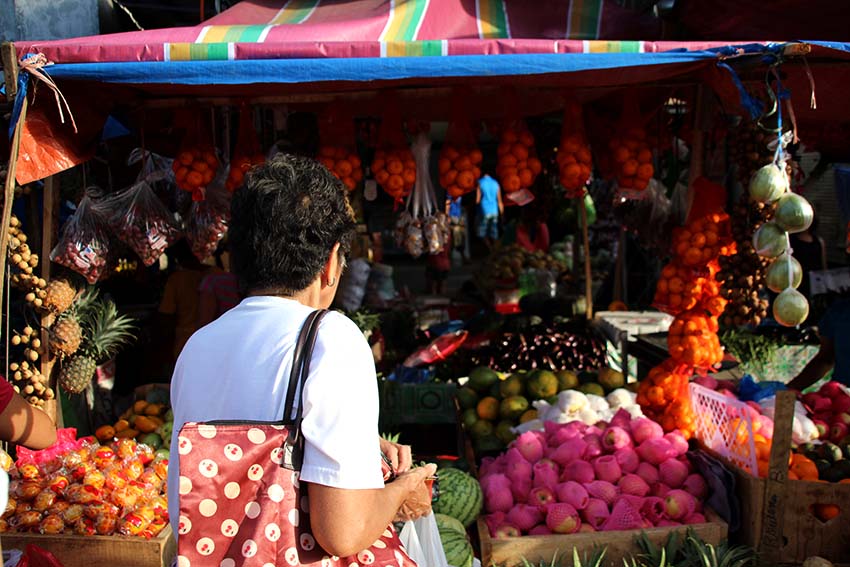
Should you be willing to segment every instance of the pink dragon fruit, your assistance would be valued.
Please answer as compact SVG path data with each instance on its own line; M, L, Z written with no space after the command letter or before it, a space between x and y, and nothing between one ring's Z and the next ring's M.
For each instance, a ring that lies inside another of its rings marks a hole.
M572 480L581 484L585 484L594 480L595 476L594 468L589 462L581 460L576 460L566 465L561 476L561 481L568 481Z
M636 470L636 474L642 478L647 484L651 486L659 481L659 471L655 466L647 462L641 462Z
M622 428L627 430L629 429L632 418L631 414L627 410L620 408L614 415L609 422L609 427L617 427Z
M634 449L630 448L624 448L615 452L614 455L623 473L634 473L638 469L640 462L640 458Z
M680 431L673 431L664 435L664 439L668 440L675 451L677 456L685 455L688 450L688 443Z
M564 442L551 453L550 458L563 467L576 460L581 459L584 451L587 446L584 440L579 437L574 437Z
M696 506L695 500L693 496L684 490L671 490L665 498L665 504L666 516L673 520L679 521L693 514Z
M623 494L633 495L643 497L649 493L650 487L641 477L635 474L626 474L618 481L618 487Z
M614 506L610 513L609 517L602 527L602 531L619 531L636 529L640 529L643 525L643 519L638 508L636 508L628 499L619 499Z
M584 436L586 446L581 457L586 460L590 460L601 455L603 452L600 435L593 434Z
M657 466L669 458L675 456L675 452L669 441L663 438L650 438L639 445L636 450L641 459Z
M631 421L630 430L633 440L636 445L639 445L650 439L655 439L663 437L663 430L659 424L645 417L640 417Z
M592 462L594 467L595 475L598 480L606 481L610 483L615 483L621 478L622 472L616 459L613 455L606 455L595 458Z
M699 501L704 500L708 492L707 485L703 477L698 474L692 474L688 476L683 484L682 488L694 496Z
M498 527L493 534L492 534L494 538L499 539L513 538L522 536L521 531L516 527L512 525L506 523Z
M536 487L543 486L554 490L559 480L559 473L557 465L552 461L547 459L543 459L533 465L533 481L532 486Z
M534 505L541 509L545 510L547 506L557 501L556 496L552 489L545 486L540 486L532 489L528 498L528 504Z
M671 490L671 488L665 484L660 482L656 482L650 486L650 495L662 498L664 498L668 495Z
M516 527L523 531L528 531L543 520L544 514L538 507L526 504L517 504L507 512L507 523Z
M506 512L514 505L514 500L511 488L513 483L504 475L499 474L495 474L487 477L481 481L485 504L485 508L489 513L502 512Z
M527 502L533 487L531 480L524 480L517 482L511 482L510 491L515 502Z
M619 489L611 483L603 480L596 480L584 485L584 487L592 498L597 498L611 505L616 501L619 495Z
M504 462L491 457L483 458L479 467L479 478L483 479L491 474L500 473L504 473Z
M666 512L663 498L649 496L651 497L644 498L644 502L640 509L642 515L653 525L658 525L658 523L664 516Z
M671 458L666 460L659 465L659 481L674 489L682 486L689 474L687 465L675 458Z
M591 498L588 504L582 512L582 519L598 531L608 518L610 514L609 511L609 506L605 501L595 498Z
M700 513L694 513L684 519L684 523L689 525L694 524L699 524L706 523L707 521L704 515Z
M528 532L529 535L551 535L553 532L545 525L541 524L534 527L530 530Z
M485 515L483 517L486 524L490 533L494 534L498 528L500 526L506 522L506 516L505 512L497 512Z
M544 426L547 443L551 447L558 447L566 441L580 436L584 431L584 427L586 427L583 423L574 421L566 424L557 424L553 422L545 422Z
M556 486L556 494L559 502L570 504L577 510L583 510L587 505L589 501L589 496L586 490L582 485L575 481L567 481Z
M610 426L603 432L602 439L602 446L605 451L610 453L619 450L632 447L632 441L630 435L624 428L615 426Z
M552 532L562 534L568 534L577 532L581 524L581 520L578 513L574 507L569 504L563 503L557 503L549 506L546 517L546 525Z
M529 431L518 436L512 444L512 447L517 449L528 462L535 463L543 457L544 445L536 432Z

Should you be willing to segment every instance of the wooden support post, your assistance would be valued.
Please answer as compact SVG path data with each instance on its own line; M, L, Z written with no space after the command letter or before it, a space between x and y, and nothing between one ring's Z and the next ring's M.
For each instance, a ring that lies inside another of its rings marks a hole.
M50 254L55 244L57 230L59 203L59 182L57 176L50 176L44 181L43 198L43 206L40 261L40 277L48 281L51 276L51 269ZM59 398L60 393L57 381L53 373L55 359L49 349L49 329L56 317L52 314L46 314L41 317L41 339L43 347L40 372L48 378L48 385L55 393L54 399L46 401L44 409L59 427L63 427L63 419L61 405Z
M592 320L593 314L592 272L590 254L588 220L584 197L578 197L577 203L580 210L580 214L582 229L582 233L584 257L585 280L586 316L588 320Z
M8 102L13 101L17 95L18 67L16 52L13 43L9 42L0 43L0 61L2 62L6 92L6 98Z
M9 232L15 185L16 169L20 145L21 133L27 112L28 101L24 98L18 122L15 128L13 137L4 189L4 198L2 214L0 221L0 272L5 278L9 241ZM3 305L4 286L0 286L0 305Z
M771 564L781 563L783 559L784 536L783 532L785 504L785 492L788 481L788 462L791 449L793 418L796 398L792 391L779 391L776 396L775 415L774 422L776 426L771 449L768 476L765 482L764 492L764 513L761 536L758 551L762 559Z

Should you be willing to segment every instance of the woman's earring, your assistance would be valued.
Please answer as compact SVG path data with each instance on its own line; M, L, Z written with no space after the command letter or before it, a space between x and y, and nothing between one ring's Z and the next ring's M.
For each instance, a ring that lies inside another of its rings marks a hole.
M329 287L333 287L335 284L335 279L332 279L328 281L327 286Z

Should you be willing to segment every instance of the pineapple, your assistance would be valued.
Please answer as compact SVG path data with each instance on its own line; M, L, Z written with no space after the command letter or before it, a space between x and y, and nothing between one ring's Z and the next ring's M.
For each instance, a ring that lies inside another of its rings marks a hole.
M50 328L50 349L55 352L61 357L68 357L73 355L79 348L83 338L83 331L80 325L80 321L91 307L97 296L97 292L91 288L86 291L64 311L60 317Z
M72 305L77 294L77 290L65 279L50 280L46 288L46 296L44 300L44 308L48 311L57 315L66 311Z
M132 320L128 317L119 315L116 305L111 300L97 300L91 305L82 321L85 337L77 353L63 363L58 380L63 389L72 394L81 393L90 383L98 364L105 362L115 355L120 347L128 343L132 337Z

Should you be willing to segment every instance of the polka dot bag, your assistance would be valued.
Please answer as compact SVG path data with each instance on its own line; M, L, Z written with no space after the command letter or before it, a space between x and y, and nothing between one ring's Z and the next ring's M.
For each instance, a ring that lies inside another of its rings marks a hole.
M304 440L300 432L301 410L299 403L296 418L275 422L224 421L201 423L185 423L178 436L180 513L178 524L178 567L281 567L292 566L351 567L370 566L417 567L407 554L391 524L373 545L354 556L341 558L330 555L317 544L310 529L307 483L300 483L299 478ZM297 384L306 380L313 346L320 320L327 311L321 310L311 314L305 322L298 338L286 401L284 417L292 416Z

